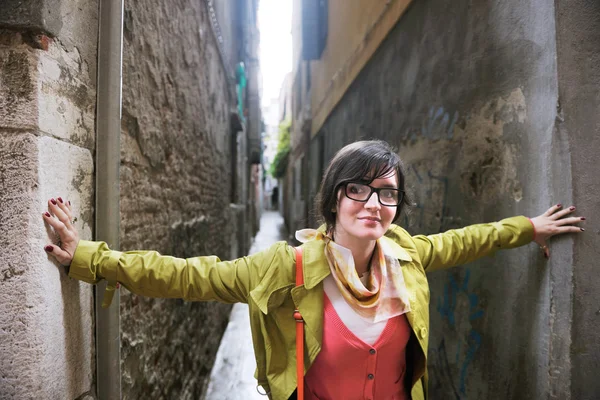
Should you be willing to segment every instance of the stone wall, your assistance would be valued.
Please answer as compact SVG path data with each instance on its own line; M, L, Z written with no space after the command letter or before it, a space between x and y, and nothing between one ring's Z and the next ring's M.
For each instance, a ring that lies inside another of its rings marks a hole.
M0 243L4 248L0 270L0 399L96 398L93 287L68 278L64 269L51 261L42 247L57 238L41 219L49 198L61 196L72 201L82 239L93 239L94 206L96 78L97 66L98 4L52 0L22 1L6 0L0 10ZM232 65L224 65L219 53L238 54L242 38L234 37L219 50L209 18L206 1L125 2L122 129L121 146L121 250L150 249L181 257L216 255L225 260L247 254L257 212L247 194L256 189L250 183L245 129L232 121L236 108ZM122 399L159 398L200 399L231 309L229 305L150 299L129 294L124 288L121 297L122 351ZM234 21L236 1L219 8L223 21ZM226 31L238 34L238 30L227 25Z
M96 84L97 5L67 1L46 3L41 1L19 2L9 0L2 5L0 16L0 155L0 244L3 249L0 265L0 399L87 398L94 392L94 331L92 287L69 279L64 269L52 261L43 249L45 244L55 239L55 234L43 222L41 216L47 209L47 199L59 196L71 200L78 219L76 223L83 238L91 239L93 227L94 168L93 163Z
M230 111L235 105L229 97L227 78L210 25L204 1L168 1L125 2L121 190L121 249L126 250L145 248L180 257L187 257L216 254L223 259L230 259L231 237L244 227L238 225L231 210L231 140L236 140L230 129ZM154 398L198 399L210 372L217 349L228 320L230 306L213 303L188 303L178 300L156 300L129 294L123 291L121 307L123 386L123 399Z
M414 2L342 99L313 141L310 158L329 160L341 146L358 139L381 138L397 146L407 168L408 187L417 205L399 222L413 233L434 233L478 222L492 221L514 215L536 216L555 203L577 204L579 215L594 215L599 205L591 181L599 175L592 155L598 153L598 125L593 110L598 107L597 71L598 48L597 27L590 15L599 16L598 8L585 2L555 10L554 3L532 0L524 2L423 0ZM429 360L431 398L482 399L595 398L600 391L592 372L598 370L598 342L592 328L598 316L596 304L598 281L592 272L593 261L598 255L592 243L597 232L597 223L588 223L585 236L566 235L551 241L551 260L545 261L536 245L500 253L470 265L430 275L431 302L430 309L431 330ZM559 96L562 91L568 100L569 114ZM557 52L557 38L562 45Z

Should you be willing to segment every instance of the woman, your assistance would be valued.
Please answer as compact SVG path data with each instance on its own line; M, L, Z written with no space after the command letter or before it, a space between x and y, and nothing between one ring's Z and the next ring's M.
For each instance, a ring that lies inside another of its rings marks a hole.
M51 200L44 218L60 236L62 246L48 245L44 248L62 264L70 267L69 276L91 283L106 279L112 284L120 283L133 293L155 297L248 303L259 385L275 400L287 399L294 395L296 387L295 322L292 316L296 306L305 320L305 391L307 399L427 399L427 365L429 289L425 273L469 262L498 250L522 246L534 240L541 246L545 256L549 256L546 240L555 234L584 231L575 225L585 218L568 217L576 208L563 209L558 204L536 218L514 217L495 223L475 225L430 236L411 236L402 228L391 223L398 220L403 205L408 204L404 191L405 183L400 159L387 143L379 141L361 141L346 146L336 154L324 175L317 206L325 224L318 230L305 229L295 234L302 243L304 284L295 288L295 251L284 242L278 242L265 251L232 261L221 261L214 256L179 259L152 252L121 252L109 250L105 243L80 240L73 226L70 202Z

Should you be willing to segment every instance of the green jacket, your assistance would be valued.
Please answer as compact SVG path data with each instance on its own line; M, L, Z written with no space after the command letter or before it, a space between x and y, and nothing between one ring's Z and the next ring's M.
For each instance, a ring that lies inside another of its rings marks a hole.
M105 243L81 240L77 248L69 272L70 276L89 283L96 283L103 278L113 283L119 282L133 293L154 297L169 298L181 298L192 301L215 300L228 303L241 302L248 303L254 349L257 365L255 377L272 399L286 400L296 388L295 357L295 321L292 316L296 304L305 320L305 370L309 368L321 350L323 323L323 280L331 273L324 254L324 242L315 240L303 244L304 286L295 287L295 254L292 247L281 241L264 251L232 261L221 261L215 256L180 259L149 251L119 252L110 250ZM392 225L384 237L399 259L410 296L411 311L406 314L413 333L407 349L407 362L413 400L427 399L427 353L429 333L429 288L425 273L469 262L500 249L509 249L529 243L533 238L533 226L526 217L513 217L494 223L474 225L429 236L420 235L412 236L401 227Z

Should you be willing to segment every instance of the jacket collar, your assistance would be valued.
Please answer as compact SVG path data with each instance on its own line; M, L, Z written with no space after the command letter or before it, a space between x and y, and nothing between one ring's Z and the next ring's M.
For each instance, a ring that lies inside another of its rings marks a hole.
M287 266L282 265L269 268L269 269L255 288L250 291L250 296L254 301L263 314L267 314L281 305L295 286L295 257L293 248L287 247L287 252L290 257L289 262L292 266L291 275ZM329 266L324 256L324 242L317 240L311 240L301 246L303 254L303 266L304 284L302 290L307 290L312 289L330 274ZM293 280L290 281L290 274Z
M324 254L325 243L321 240L310 240L302 245L303 261L304 289L309 290L313 289L327 277L330 275L330 268ZM261 311L265 314L277 307L283 302L287 293L295 286L295 282L274 282L275 276L268 274L256 288L252 290L250 294L259 307ZM409 263L412 259L408 252L393 240L385 236L381 238L383 250L386 255ZM318 229L324 231L324 225Z
M321 240L312 240L305 243L301 246L303 253L303 264L304 286L308 291L316 286L331 273L328 263L324 255L325 243Z
M412 261L412 258L407 251L398 244L393 240L385 236L382 236L381 241L383 250L386 255L399 260L408 262Z

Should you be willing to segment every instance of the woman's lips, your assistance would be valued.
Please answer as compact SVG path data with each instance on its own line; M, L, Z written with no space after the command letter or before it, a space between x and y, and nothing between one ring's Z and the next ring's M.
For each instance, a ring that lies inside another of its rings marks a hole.
M379 218L375 217L361 217L358 219L363 221L370 222L381 222L381 220Z

